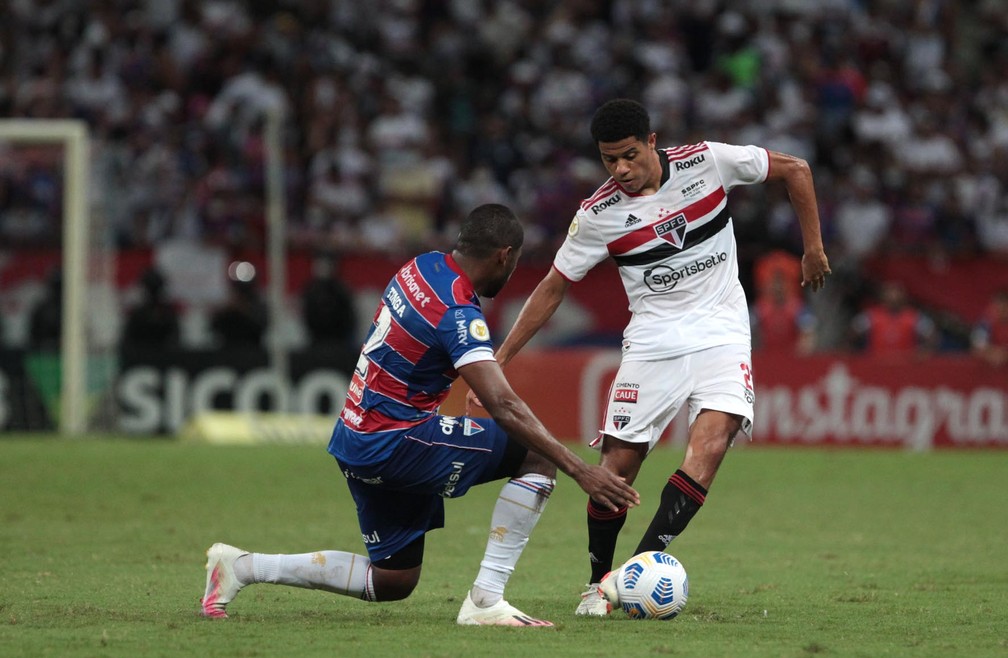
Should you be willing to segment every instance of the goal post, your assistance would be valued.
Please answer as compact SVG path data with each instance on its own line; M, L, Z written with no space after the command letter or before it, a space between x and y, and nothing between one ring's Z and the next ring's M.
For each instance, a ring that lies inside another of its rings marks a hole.
M63 146L63 164L64 188L62 230L63 239L62 262L63 277L62 300L60 413L58 421L60 433L70 436L79 436L85 432L87 425L86 390L85 303L88 292L87 252L89 235L89 133L85 122L77 120L2 119L0 123L0 141L12 143L42 143L57 144Z
M277 384L285 391L289 381L289 360L281 329L285 314L286 262L286 202L284 172L284 132L286 117L283 111L267 112L264 135L265 155L265 200L267 224L267 254L268 287L267 294L271 329L268 348L270 364ZM290 395L284 394L285 400Z

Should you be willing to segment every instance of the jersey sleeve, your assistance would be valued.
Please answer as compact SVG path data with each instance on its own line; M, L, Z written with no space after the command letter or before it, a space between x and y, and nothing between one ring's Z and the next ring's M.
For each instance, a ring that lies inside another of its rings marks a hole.
M449 356L455 369L474 362L495 360L491 338L485 318L478 307L471 305L459 305L448 308L437 328L439 340Z
M769 155L766 149L752 145L744 146L732 145L716 142L707 142L726 192L737 186L755 184L764 182L769 172Z
M566 280L573 282L580 281L593 267L609 256L607 245L597 229L593 226L584 212L579 210L575 215L568 230L568 234L558 251L554 259L553 266Z

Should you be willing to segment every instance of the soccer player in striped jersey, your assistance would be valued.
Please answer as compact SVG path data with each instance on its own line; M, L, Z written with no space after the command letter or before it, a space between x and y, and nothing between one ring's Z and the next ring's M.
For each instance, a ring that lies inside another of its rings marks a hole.
M591 133L610 178L579 207L550 270L531 295L496 355L503 367L547 321L560 304L569 286L606 258L616 261L633 316L623 334L621 365L611 390L603 426L593 444L601 450L600 464L633 483L644 460L681 407L688 404L689 430L685 458L662 490L658 508L635 553L665 549L700 509L729 446L740 429L748 433L753 419L754 396L748 306L738 275L736 244L726 194L736 186L780 181L786 187L803 236L802 285L818 291L830 270L822 243L813 179L805 160L753 146L738 146L712 142L658 149L647 111L636 101L620 99L604 103L592 118ZM588 546L592 577L575 614L604 616L612 608L597 586L612 567L617 537L628 512L590 497L587 505Z
M506 478L492 514L489 537L478 573L457 617L458 624L542 627L552 623L528 616L503 599L505 587L555 485L556 468L569 475L598 504L612 512L640 502L635 490L607 468L587 464L554 438L512 390L495 359L479 297L494 297L511 277L521 252L524 229L510 209L494 203L476 207L462 223L456 247L450 254L431 251L405 264L386 287L348 388L345 405L332 433L329 450L338 462L354 500L367 556L332 549L293 555L252 553L220 542L209 548L202 612L207 617L227 617L226 606L246 584L274 583L333 592L369 601L388 601L406 598L419 582L426 532L444 525L444 499L463 496L471 486ZM448 417L437 412L458 375L481 397L492 418Z

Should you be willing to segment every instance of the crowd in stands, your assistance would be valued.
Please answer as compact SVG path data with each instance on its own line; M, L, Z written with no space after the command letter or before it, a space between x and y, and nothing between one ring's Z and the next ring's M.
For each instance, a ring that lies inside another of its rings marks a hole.
M458 221L475 204L494 201L510 204L529 225L527 259L550 259L575 209L605 178L586 126L597 104L614 97L638 98L650 109L660 146L708 140L760 145L806 158L812 165L834 277L817 309L767 290L802 317L794 333L807 351L810 313L819 317L819 347L847 346L854 319L875 297L862 268L880 253L933 254L937 259L1008 254L1008 16L999 0L607 0L377 0L357 3L334 0L9 0L0 29L0 116L40 118L83 117L94 136L98 202L120 247L147 247L169 238L187 238L236 250L261 249L265 238L264 131L267 115L282 116L289 244L294 248L403 253L451 244ZM52 168L0 154L0 243L31 246L59 235L58 179ZM771 250L800 255L800 237L783 189L759 186L735 191L731 199L745 284L758 316L756 265Z

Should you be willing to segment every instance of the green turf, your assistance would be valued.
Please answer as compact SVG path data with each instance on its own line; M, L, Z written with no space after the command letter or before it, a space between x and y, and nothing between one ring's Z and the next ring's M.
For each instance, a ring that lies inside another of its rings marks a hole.
M507 598L530 614L553 619L556 629L488 629L455 626L454 616L478 566L498 485L487 485L447 504L448 528L429 534L424 576L416 592L402 603L371 604L323 593L261 584L243 591L230 608L231 620L207 621L195 615L204 580L204 550L216 539L259 551L298 552L329 548L363 551L351 501L333 461L318 447L218 447L157 440L25 440L0 434L0 656L521 656L1008 656L1008 452L944 452L921 454L881 451L737 448L730 453L704 510L671 548L690 574L690 600L684 613L671 622L635 622L618 613L606 619L578 619L571 615L586 576L583 496L571 480L563 477L509 587ZM678 449L659 449L646 463L639 482L644 508L632 511L619 546L624 558L649 520L662 481L681 459Z

